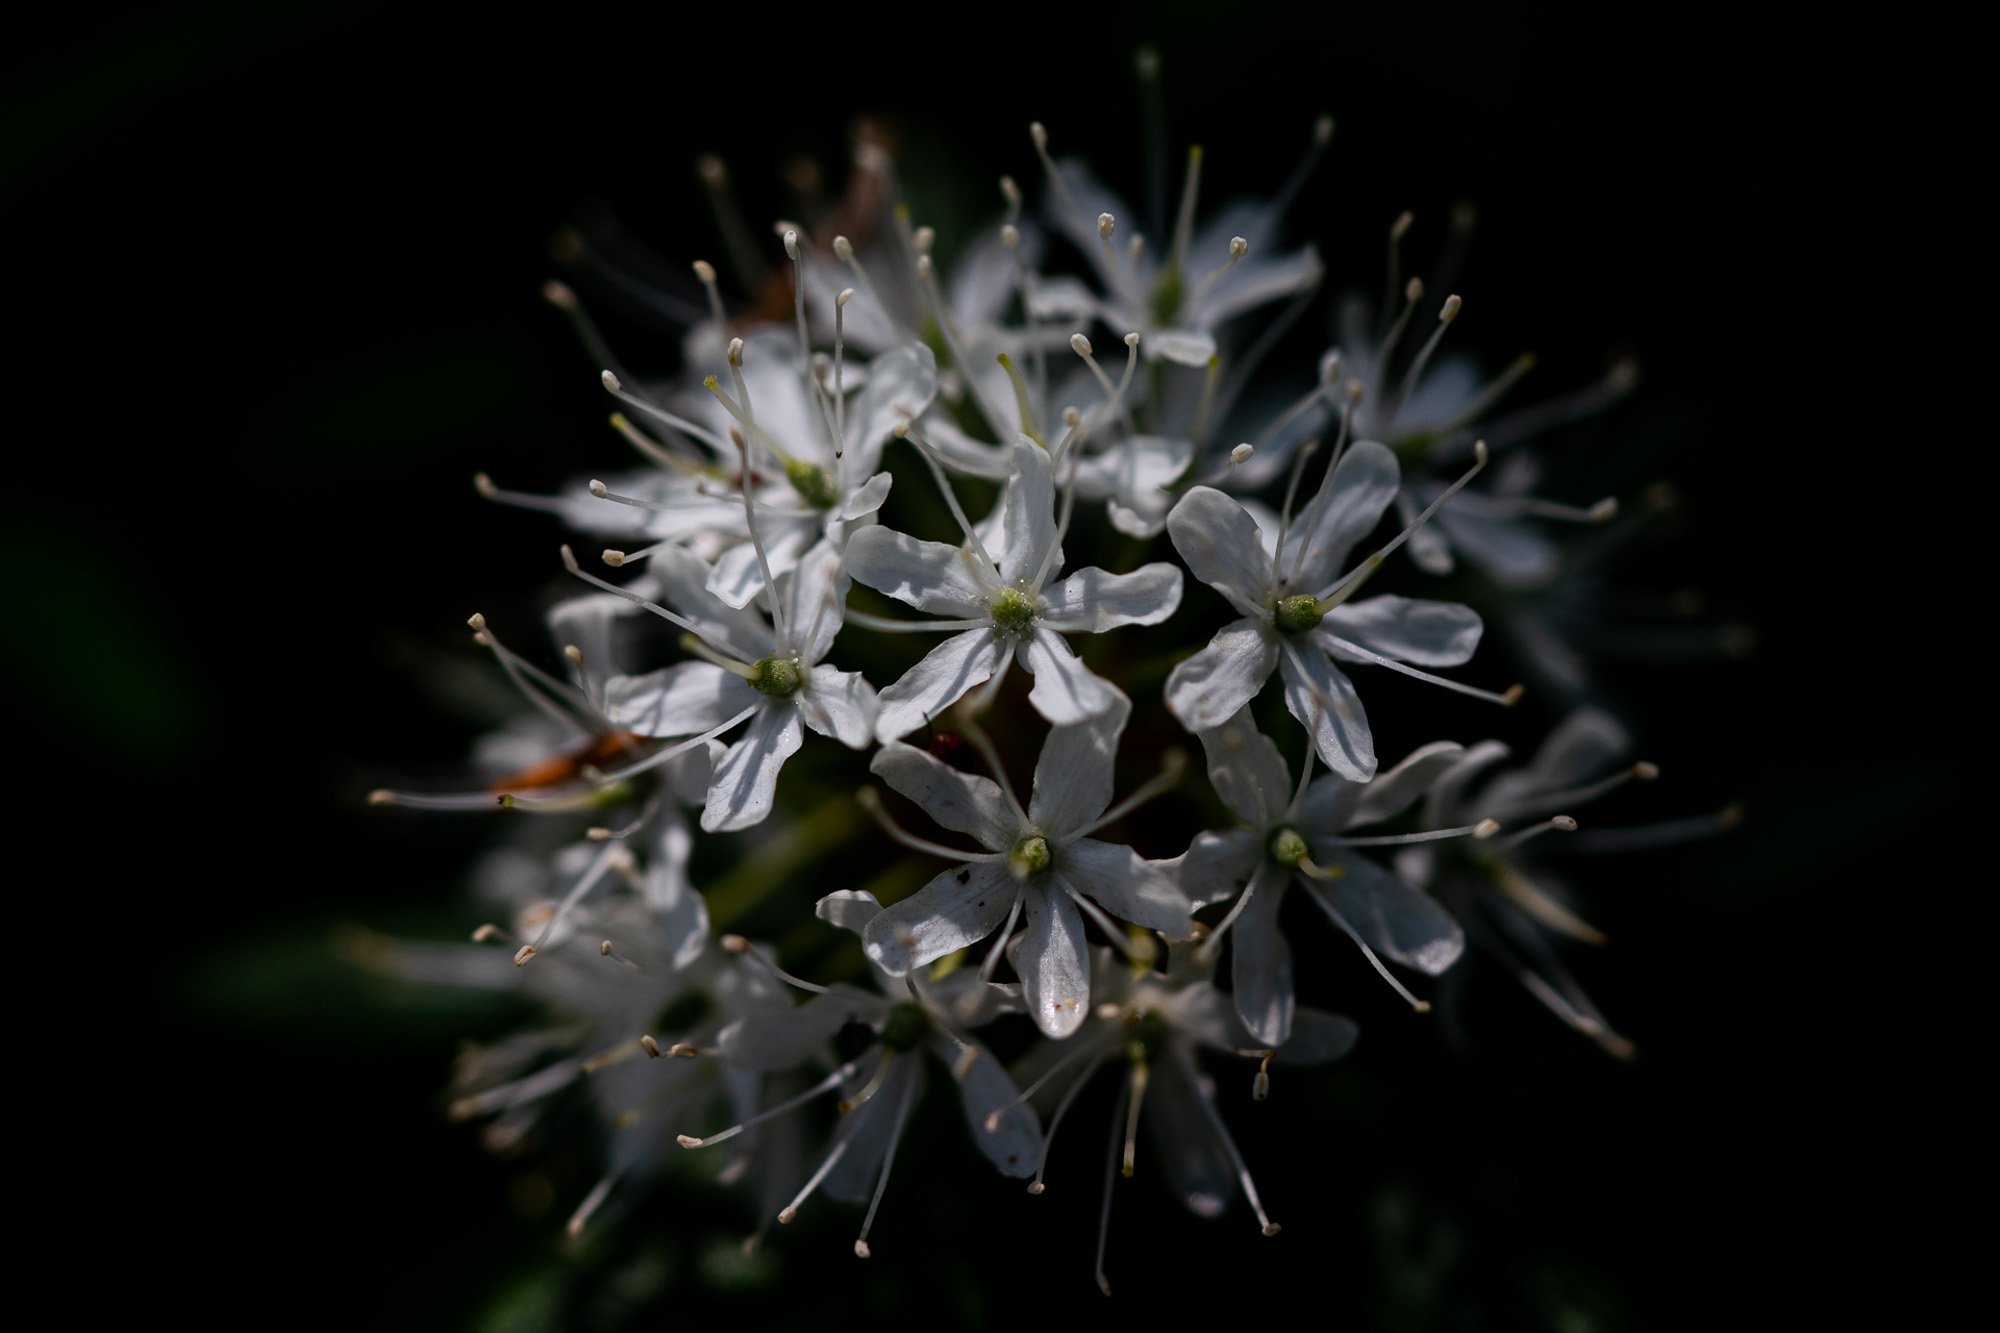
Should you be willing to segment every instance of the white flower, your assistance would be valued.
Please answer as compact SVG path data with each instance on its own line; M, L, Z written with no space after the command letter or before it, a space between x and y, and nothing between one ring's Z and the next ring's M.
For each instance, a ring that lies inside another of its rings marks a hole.
M1108 1296L1111 1289L1104 1269L1113 1187L1118 1177L1135 1175L1136 1130L1145 1124L1172 1192L1201 1218L1219 1217L1240 1189L1265 1236L1277 1235L1241 1154L1216 1109L1214 1082L1200 1068L1199 1051L1259 1059L1252 1095L1262 1101L1269 1088L1268 1065L1312 1066L1345 1056L1359 1032L1348 1018L1309 1009L1298 1010L1293 1034L1280 1050L1261 1049L1211 982L1214 952L1181 944L1171 949L1165 974L1124 965L1110 950L1096 950L1093 971L1098 1003L1088 1026L1071 1042L1040 1047L1014 1071L1031 1096L1075 1068L1050 1122L1049 1139L1075 1097L1103 1064L1121 1058L1127 1067L1115 1108L1097 1253L1097 1282ZM1045 1140L1031 1192L1041 1193L1049 1143Z
M848 570L855 579L907 604L947 619L909 625L912 629L957 631L882 693L877 735L886 742L912 731L1016 660L1037 679L1028 699L1042 716L1059 727L1103 714L1124 698L1119 690L1084 667L1062 635L1160 623L1179 606L1181 571L1159 562L1119 576L1091 566L1051 585L1062 559L1049 452L1025 440L1013 447L1014 468L989 529L1001 545L995 558L969 524L963 547L927 542L876 525L855 535L848 549Z
M1019 1010L1018 988L992 985L963 969L935 983L919 975L899 979L873 967L878 993L847 986L820 987L768 966L777 977L813 996L796 1010L757 1013L723 1033L719 1052L735 1067L781 1072L809 1064L838 1042L846 1059L805 1093L754 1117L752 1123L775 1117L824 1093L841 1090L841 1120L817 1168L776 1217L787 1224L817 1188L845 1201L870 1204L854 1249L869 1258L867 1236L883 1196L910 1113L922 1098L931 1058L950 1073L977 1146L1001 1173L1024 1178L1035 1171L1041 1130L1031 1109L1021 1105L1011 1078L989 1051L960 1027ZM844 890L819 901L820 918L860 934L882 909L870 893ZM685 1148L699 1148L732 1138L746 1125L712 1135L679 1139ZM724 947L764 956L738 937L724 937Z
M857 749L866 748L874 732L876 693L859 672L842 672L821 662L842 625L847 582L836 553L819 545L776 583L772 624L755 611L734 609L707 590L707 566L685 551L663 551L654 559L653 572L672 611L649 607L697 636L713 655L710 661L682 663L640 676L616 676L607 684L607 709L614 723L643 737L714 736L748 719L750 725L717 766L701 821L704 831L730 831L756 825L769 815L781 766L800 747L805 726Z
M1405 998L1425 1010L1387 971L1377 954L1435 977L1451 966L1463 952L1464 931L1438 903L1351 849L1418 842L1491 831L1480 827L1443 829L1412 835L1351 838L1346 830L1391 818L1420 797L1463 751L1450 741L1427 745L1364 785L1331 774L1296 788L1274 743L1258 731L1246 708L1220 726L1201 733L1212 784L1242 826L1199 835L1181 861L1182 886L1198 904L1236 898L1235 905L1202 945L1213 954L1226 934L1233 940L1232 984L1236 1009L1247 1028L1264 1044L1283 1045L1290 1033L1294 1010L1292 954L1277 924L1287 888L1295 880Z
M1550 940L1551 934L1601 946L1606 938L1567 905L1573 896L1557 873L1531 859L1534 840L1552 831L1573 832L1577 822L1564 813L1632 780L1657 776L1653 764L1620 762L1629 745L1624 729L1604 713L1588 708L1575 711L1552 732L1530 763L1519 768L1494 771L1509 753L1497 740L1472 746L1430 783L1425 810L1427 820L1490 819L1513 827L1509 835L1482 844L1411 847L1398 855L1398 872L1450 906L1481 948L1495 955L1544 1006L1615 1055L1630 1057L1633 1044L1614 1031L1561 962ZM1734 823L1733 810L1718 816L1605 835L1627 846L1652 846L1718 831Z
M1055 164L1048 156L1044 129L1037 123L1031 131L1054 188L1047 207L1051 223L1074 241L1092 263L1104 291L1093 303L1101 319L1116 332L1138 329L1147 356L1201 369L1217 354L1216 330L1232 318L1258 306L1302 292L1317 282L1323 267L1312 247L1272 256L1264 252L1276 243L1284 202L1269 206L1239 202L1197 228L1194 223L1203 150L1191 149L1180 207L1172 234L1148 245L1134 228L1127 206L1076 163ZM1322 121L1315 134L1315 152L1331 134L1331 122ZM1068 288L1050 282L1048 300L1062 302ZM1131 240L1119 246L1120 232Z
M1366 781L1377 769L1373 740L1360 699L1335 660L1376 664L1499 703L1512 700L1446 681L1408 665L1451 666L1471 659L1483 629L1479 615L1464 605L1386 595L1355 602L1349 600L1411 529L1346 572L1339 574L1353 545L1372 531L1397 491L1398 469L1394 454L1377 442L1359 441L1331 469L1300 523L1289 526L1275 553L1266 548L1255 519L1239 502L1213 488L1195 487L1178 503L1167 521L1170 536L1195 577L1223 594L1245 617L1222 628L1204 649L1176 666L1166 683L1166 704L1186 728L1198 732L1221 726L1258 693L1274 668L1283 677L1287 708L1308 728L1322 762L1349 780Z
M1131 705L1120 696L1115 706L1096 719L1051 730L1038 760L1030 804L1024 811L1009 789L981 776L962 772L911 746L889 741L877 754L870 768L944 827L969 835L987 850L974 854L920 842L917 846L964 862L874 917L863 930L865 952L888 975L900 977L997 932L1005 943L1018 917L1026 924L1011 953L1032 1018L1047 1035L1060 1038L1076 1030L1089 1010L1090 982L1082 919L1087 914L1117 942L1125 936L1112 917L1180 939L1190 931L1189 904L1166 865L1141 859L1134 850L1087 836L1118 818L1150 792L1143 791L1109 812L1115 753ZM980 971L989 977L998 956L996 948Z

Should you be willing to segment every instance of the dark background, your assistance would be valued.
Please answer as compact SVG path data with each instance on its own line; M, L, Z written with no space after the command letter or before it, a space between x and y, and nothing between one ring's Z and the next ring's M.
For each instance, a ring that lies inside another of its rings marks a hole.
M70 960L36 1030L66 1080L51 1112L83 1128L67 1171L93 1182L67 1231L216 1318L397 1327L522 1326L564 1280L617 1308L762 1321L878 1316L994 1322L1099 1299L1089 1281L1095 1147L1057 1219L943 1174L893 1186L869 1268L848 1258L845 1216L788 1235L747 1279L705 1252L676 1206L745 1225L729 1200L664 1196L619 1256L564 1269L558 1229L581 1178L540 1182L492 1161L439 1110L454 1040L494 1018L419 1004L360 976L332 947L344 930L459 931L466 828L377 818L357 798L381 782L449 773L476 727L426 683L468 660L461 621L472 609L528 608L554 566L550 528L479 504L466 480L479 467L535 489L615 457L592 367L538 293L557 226L612 215L673 261L717 251L691 164L706 149L730 161L754 221L781 208L780 164L800 152L837 166L855 114L877 114L903 138L903 172L982 191L1003 171L1037 182L1024 125L1037 116L1130 196L1140 182L1133 47L1159 46L1174 145L1207 144L1211 200L1276 184L1322 108L1340 118L1334 149L1291 227L1329 257L1331 286L1377 289L1384 225L1407 206L1430 247L1453 201L1479 205L1463 335L1491 366L1532 347L1545 390L1588 379L1614 348L1640 356L1646 381L1616 421L1689 501L1647 574L1757 628L1747 662L1616 672L1647 752L1669 772L1639 815L1748 805L1739 834L1613 873L1596 900L1617 944L1585 977L1643 1054L1621 1067L1493 984L1498 1016L1469 1053L1445 1053L1392 1009L1368 1012L1393 1039L1271 1109L1280 1126L1247 1142L1284 1237L1182 1218L1158 1187L1123 1200L1112 1252L1122 1318L1201 1303L1256 1319L1305 1294L1328 1319L1406 1328L1667 1328L1854 1302L1873 1285L1847 1204L1885 1177L1860 1117L1909 1059L1881 1011L1881 953L1917 893L1900 869L1961 781L1952 690L1916 688L1901 656L1939 647L1907 601L1888 602L1909 491L1875 425L1885 392L1909 401L1882 308L1919 252L1898 240L1893 131L1855 106L1838 63L1710 12L1647 23L1539 3L1444 13L1348 5L1313 15L1193 4L963 11L964 39L936 11L547 13L532 21L374 6L173 5L30 34L6 58L0 201L16 272L14 394L24 405L0 534L13 567L8 693L54 819L22 834L54 859L26 888L36 946ZM618 329L637 360L668 342L635 320Z

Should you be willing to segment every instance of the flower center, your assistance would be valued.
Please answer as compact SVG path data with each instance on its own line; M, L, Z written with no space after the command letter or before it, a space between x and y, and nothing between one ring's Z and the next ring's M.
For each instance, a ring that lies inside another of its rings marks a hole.
M787 480L807 503L817 508L832 508L839 500L838 490L823 468L808 461L794 458L785 462L784 469Z
M1031 835L1020 840L1008 853L1008 867L1015 878L1024 879L1046 870L1052 862L1052 855L1046 839L1039 835Z
M760 692L773 697L787 697L797 692L803 685L804 677L797 660L772 656L761 659L752 665L753 674L748 682Z
M931 1028L930 1019L916 1003L904 1002L892 1006L888 1012L881 1033L882 1044L890 1050L900 1052L914 1049L922 1043Z
M1275 623L1280 630L1293 634L1304 632L1317 626L1323 618L1325 613L1318 599L1313 594L1298 594L1280 599L1275 606Z
M1269 854L1274 861L1287 866L1295 866L1308 857L1310 849L1304 838L1295 829L1281 828L1272 836L1268 848Z
M1031 629L1036 613L1035 599L1015 588L1005 588L993 596L991 603L991 613L997 626L1006 631L1019 635L1025 634Z

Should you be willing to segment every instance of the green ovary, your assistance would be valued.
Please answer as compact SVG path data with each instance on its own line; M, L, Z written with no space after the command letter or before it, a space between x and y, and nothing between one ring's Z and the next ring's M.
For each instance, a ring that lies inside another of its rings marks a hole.
M1300 633L1314 628L1321 622L1325 613L1316 597L1310 594L1299 594L1280 599L1275 606L1275 622L1278 628L1287 633Z
M822 467L800 459L792 459L785 463L786 480L800 496L816 508L831 508L840 498L836 487Z
M804 675L795 659L766 657L753 664L753 675L748 679L751 685L764 694L775 697L787 697L797 692L804 684Z
M1002 629L1018 635L1027 633L1032 626L1036 613L1035 599L1017 589L1007 587L991 599L991 611L995 624Z

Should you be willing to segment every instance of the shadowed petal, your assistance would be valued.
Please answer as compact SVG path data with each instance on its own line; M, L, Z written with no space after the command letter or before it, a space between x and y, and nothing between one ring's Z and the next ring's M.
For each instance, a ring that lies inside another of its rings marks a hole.
M893 741L885 743L871 763L871 771L884 779L892 789L919 805L939 826L970 835L989 850L1001 851L1011 848L1022 833L1017 815L996 782L982 776L963 772L914 747Z
M1191 932L1191 906L1169 865L1144 860L1130 847L1082 837L1063 846L1057 857L1056 873L1074 889L1098 903L1116 917L1175 939L1186 939Z
M1290 1038L1295 1006L1292 955L1277 923L1289 873L1285 868L1266 860L1245 892L1250 896L1230 933L1232 949L1232 982L1238 1014L1258 1042L1275 1048Z
M900 976L987 937L1002 926L1021 888L1002 861L968 863L944 871L911 896L875 914L862 930L864 949L871 961L893 976Z
M1060 888L1029 887L1025 891L1024 932L1014 952L1013 962L1021 978L1030 1013L1045 1035L1059 1040L1074 1033L1089 1014L1089 967L1080 912Z
M1024 667L1036 677L1028 699L1038 712L1053 725L1064 726L1085 721L1115 707L1125 696L1115 686L1090 672L1059 634L1047 628L1038 628L1032 638L1022 641L1017 651Z
M1318 756L1335 773L1356 782L1373 778L1377 765L1371 733L1363 707L1349 680L1315 644L1287 644L1279 665L1288 709L1312 734Z
M684 662L636 677L616 676L605 682L605 706L608 718L623 729L648 737L684 736L704 732L758 702L762 696L741 677L708 662Z
M1012 645L993 630L982 628L963 632L943 641L913 667L903 677L880 692L876 735L886 743L924 725L999 669Z
M1210 487L1194 487L1176 505L1166 520L1170 539L1196 579L1219 591L1240 613L1268 621L1272 612L1266 600L1275 582L1275 573L1264 547L1256 521L1238 501Z
M1279 661L1279 646L1276 633L1267 623L1248 618L1227 625L1199 652L1177 664L1165 682L1164 697L1168 708L1185 728L1196 733L1223 725L1256 696Z
M873 688L859 672L843 672L821 665L813 669L807 683L793 700L802 719L818 733L835 738L854 749L866 749L873 738L877 715L877 696Z
M1102 714L1078 724L1053 728L1043 744L1034 775L1029 811L1030 822L1050 838L1062 839L1096 819L1111 803L1116 749L1131 710L1130 701L1122 696Z
M1321 622L1321 632L1337 639L1344 639L1382 656L1426 666L1455 666L1468 661L1477 649L1483 627L1480 616L1469 607L1455 603L1386 595L1334 607Z
M760 823L769 815L773 803L778 775L786 759L801 747L804 729L797 708L773 703L753 717L741 740L732 747L716 770L701 821L702 829L711 832L736 830Z
M941 543L922 541L879 525L863 529L849 540L845 553L846 571L853 579L928 613L955 618L984 617L989 611L991 594L997 587L994 573L974 552Z
M1182 588L1181 570L1167 563L1153 563L1127 574L1112 574L1095 566L1083 569L1044 591L1041 620L1051 628L1067 632L1100 632L1121 626L1157 624L1171 616L1180 603Z

